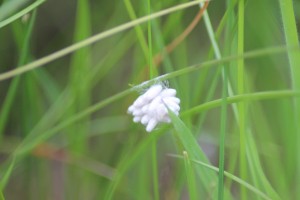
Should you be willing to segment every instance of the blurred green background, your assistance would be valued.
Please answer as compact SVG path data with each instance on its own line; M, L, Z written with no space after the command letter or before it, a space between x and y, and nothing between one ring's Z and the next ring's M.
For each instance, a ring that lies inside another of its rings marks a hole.
M300 0L242 0L210 1L204 15L198 4L153 19L150 23L135 24L131 27L81 48L74 47L68 55L52 59L50 55L76 43L134 20L189 1L151 1L124 0L120 1L96 0L61 1L57 0L1 0L0 5L0 127L1 189L2 199L22 199L27 200L56 199L131 199L300 199L300 167L299 148L300 144L299 107L299 75L300 59L299 46ZM133 123L131 116L127 114L127 108L143 90L141 83L167 73L169 87L177 89L177 95L181 100L181 116L172 118L172 124L162 124L150 135L141 124ZM37 68L20 74L16 73L9 78L3 78L8 71L35 65L36 60L49 59L46 64L37 64ZM216 171L212 166L226 170L225 177ZM30 8L26 15L19 13L25 8ZM149 77L151 69L156 77ZM17 18L6 23L12 16Z

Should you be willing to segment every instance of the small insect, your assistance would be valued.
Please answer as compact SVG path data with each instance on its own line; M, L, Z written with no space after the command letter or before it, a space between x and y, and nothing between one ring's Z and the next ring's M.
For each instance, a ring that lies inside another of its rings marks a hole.
M180 109L179 103L180 105L180 99L176 97L176 90L167 87L166 84L156 84L152 86L135 100L133 104L128 108L128 113L133 115L133 121L136 123L141 122L146 128L146 132L150 132L160 123L170 123L171 120L168 114L168 109L172 110L178 116Z

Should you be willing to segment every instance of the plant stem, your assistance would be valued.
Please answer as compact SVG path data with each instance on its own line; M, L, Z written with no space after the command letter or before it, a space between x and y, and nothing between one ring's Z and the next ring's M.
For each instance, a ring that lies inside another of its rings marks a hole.
M293 0L279 0L280 8L281 10L285 36L287 47L299 47L299 41L296 23L293 5ZM288 57L290 66L292 82L292 88L295 90L300 90L300 51L288 51ZM296 132L296 142L297 152L300 152L300 130L299 126L297 126L300 115L300 99L294 99L294 106L295 108L294 117ZM296 174L295 181L296 179L296 184L295 188L300 188L300 154L295 152L296 158ZM296 190L296 199L300 198L300 190Z
M238 105L239 122L240 142L240 175L243 180L247 180L247 175L246 154L246 150L245 121L245 103L241 101ZM240 0L238 4L238 48L237 50L239 55L242 55L244 52L244 0ZM241 95L244 93L244 59L242 58L237 60L237 68L238 94ZM246 189L245 187L241 187L241 199L244 200L247 198Z

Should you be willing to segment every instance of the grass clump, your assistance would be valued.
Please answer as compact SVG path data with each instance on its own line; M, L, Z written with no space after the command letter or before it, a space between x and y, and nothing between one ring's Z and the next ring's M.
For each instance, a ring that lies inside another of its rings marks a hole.
M297 22L300 11L298 3L288 0L254 2L245 0L223 1L193 1L179 4L172 0L155 2L148 0L144 2L128 0L120 2L82 0L70 2L65 1L23 0L0 1L0 97L0 122L1 162L0 199L209 199L299 199L299 164L300 128L298 124L300 87L300 52ZM176 88L181 108L179 116L168 110L171 124L161 124L148 135L140 124L135 124L126 112L128 107L140 93L152 85L167 80L170 88Z

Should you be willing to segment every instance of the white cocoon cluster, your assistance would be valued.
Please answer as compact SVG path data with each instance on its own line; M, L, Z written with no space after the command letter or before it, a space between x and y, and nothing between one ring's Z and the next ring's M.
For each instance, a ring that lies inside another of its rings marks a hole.
M168 108L174 112L177 116L179 114L180 106L180 99L176 97L176 89L165 88L164 89L162 85L158 84L150 87L145 93L138 97L132 105L128 108L128 112L134 116L133 121L137 123L140 122L146 126L146 131L151 132L157 125L157 124L162 122L169 123L171 122L170 118L168 114Z

